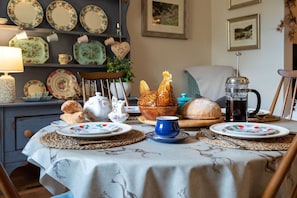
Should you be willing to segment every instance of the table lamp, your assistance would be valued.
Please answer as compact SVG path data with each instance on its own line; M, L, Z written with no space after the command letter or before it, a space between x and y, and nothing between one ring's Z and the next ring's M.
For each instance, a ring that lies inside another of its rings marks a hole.
M16 97L15 84L15 80L13 76L8 75L9 71L11 73L22 72L24 71L22 55L22 50L19 48L4 46L0 46L0 73L4 73L5 74L0 77L0 103L9 103L14 102Z

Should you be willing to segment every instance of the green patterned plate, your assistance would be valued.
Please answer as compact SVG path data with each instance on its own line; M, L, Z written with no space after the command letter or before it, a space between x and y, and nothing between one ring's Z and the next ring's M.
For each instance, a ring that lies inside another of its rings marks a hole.
M101 65L105 62L106 58L106 50L104 45L98 41L96 41L92 40L94 41L90 41L87 43L80 43L76 42L73 47L73 54L76 61L80 64L85 65L92 64Z
M15 37L9 41L9 46L14 47L18 47L22 49L23 61L25 63L38 64L42 64L46 62L49 58L49 48L48 43L44 41L41 37L28 37L28 39L23 39L19 40Z

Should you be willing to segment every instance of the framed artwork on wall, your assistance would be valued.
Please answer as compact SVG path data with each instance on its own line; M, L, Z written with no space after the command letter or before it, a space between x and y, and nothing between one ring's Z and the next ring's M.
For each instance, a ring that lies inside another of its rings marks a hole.
M142 36L159 37L177 39L187 39L186 32L186 0L142 0Z
M252 15L239 17L237 18L228 19L227 22L227 39L228 51L248 50L251 49L259 49L260 45L260 31L259 27L260 19L260 15L258 14L254 14Z
M229 9L234 9L242 7L251 5L260 3L262 1L260 0L229 0Z

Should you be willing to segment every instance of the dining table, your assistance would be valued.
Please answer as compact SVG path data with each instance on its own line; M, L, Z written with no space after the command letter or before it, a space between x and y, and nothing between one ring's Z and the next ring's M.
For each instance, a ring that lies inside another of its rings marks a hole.
M154 125L141 122L137 119L129 119L124 123L132 127L129 132L104 138L97 143L87 138L79 138L58 133L66 125L60 119L42 128L29 140L22 152L26 155L28 161L40 168L40 183L54 195L62 193L69 190L75 198L165 198L202 198L206 197L217 198L243 198L260 197L277 166L288 147L294 135L297 131L297 121L282 119L266 123L287 128L291 134L281 137L258 139L244 139L225 136L211 132L208 126L202 127L182 128L180 133L184 134L176 141L166 141L152 137L154 130ZM297 169L293 167L287 176L276 197L289 197L297 183ZM203 131L221 138L213 140L205 136ZM292 166L297 167L297 159Z

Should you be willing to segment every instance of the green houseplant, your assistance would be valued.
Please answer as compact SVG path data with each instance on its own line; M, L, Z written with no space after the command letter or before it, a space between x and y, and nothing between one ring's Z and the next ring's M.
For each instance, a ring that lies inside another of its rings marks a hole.
M131 95L130 94L131 86L131 82L133 82L134 74L132 71L131 63L132 65L132 63L130 59L126 58L122 60L120 60L116 57L115 56L113 57L107 57L107 72L117 72L124 71L125 73L124 77L122 78L123 80L124 88L127 96ZM124 97L124 96L121 90L121 86L120 86L119 82L116 82L116 87L119 99L123 99ZM115 95L116 92L114 88L115 87L112 83L110 87L110 88L113 95Z
M116 72L125 71L125 76L124 74L123 81L126 82L133 82L134 74L132 71L132 67L131 65L132 63L130 59L126 58L122 60L120 60L115 56L113 57L107 57L107 72Z

